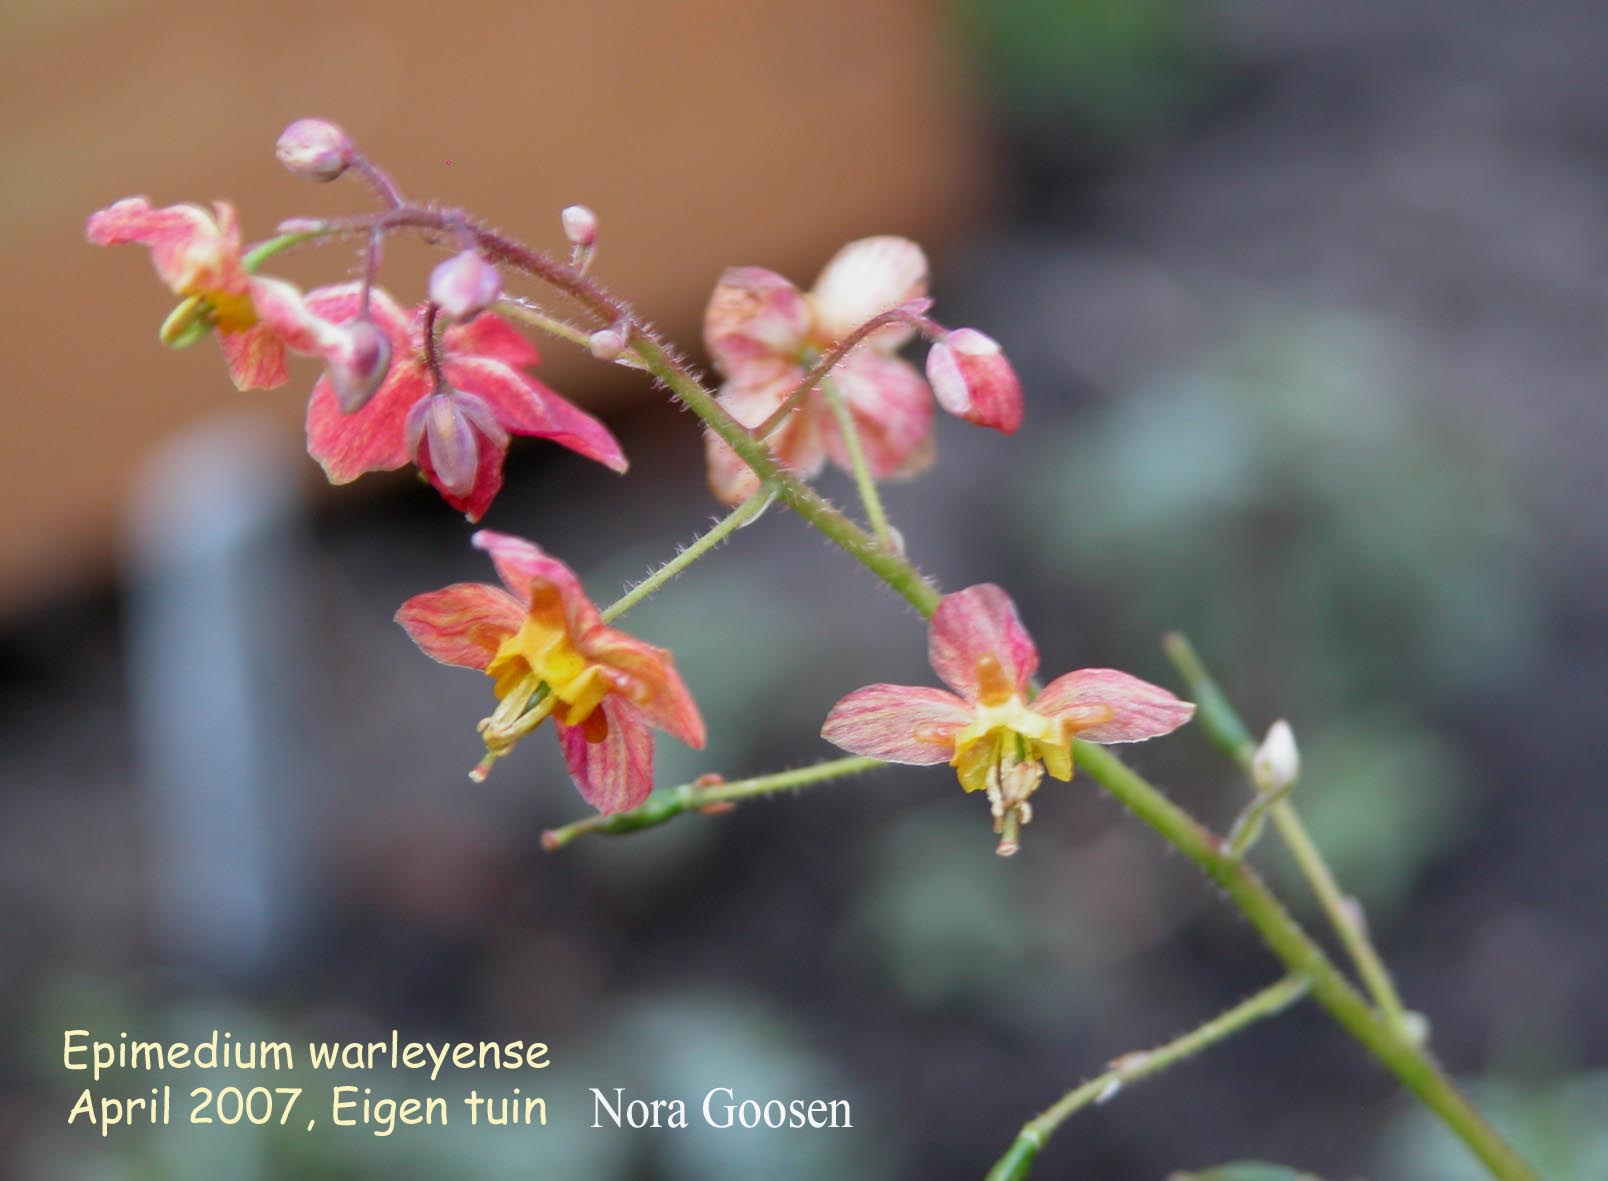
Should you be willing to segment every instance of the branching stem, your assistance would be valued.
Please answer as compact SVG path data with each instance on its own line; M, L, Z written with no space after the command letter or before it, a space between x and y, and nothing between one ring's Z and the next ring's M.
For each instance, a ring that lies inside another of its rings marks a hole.
M761 490L742 503L646 578L632 587L616 601L601 612L602 621L609 624L661 589L700 558L715 549L734 532L757 518L775 497L769 490Z
M1404 1007L1388 970L1372 942L1358 908L1342 892L1323 855L1311 837L1292 801L1286 796L1269 799L1265 809L1308 883L1387 1023L1406 1035L1411 1033ZM1186 636L1173 632L1163 643L1166 651L1198 702L1200 720L1207 735L1250 775L1257 747L1244 723Z
M1162 1071L1230 1037L1258 1021L1280 1014L1310 991L1310 982L1292 973L1184 1035L1151 1050L1123 1055L1112 1063L1110 1069L1074 1088L1048 1109L1024 1125L1016 1140L988 1173L985 1181L1020 1181L1025 1178L1042 1147L1066 1120L1086 1106L1104 1103L1129 1084Z
M545 832L542 837L543 847L551 852L586 834L618 835L660 825L688 811L696 811L745 799L774 794L869 772L885 765L878 760L864 757L850 757L821 762L811 766L729 782L686 784L656 792L638 807L608 816L592 816Z
M830 380L823 380L822 386L848 453L856 486L872 532L880 544L887 548L893 548L893 538L886 512L881 500L874 475L870 468L854 417L837 385Z

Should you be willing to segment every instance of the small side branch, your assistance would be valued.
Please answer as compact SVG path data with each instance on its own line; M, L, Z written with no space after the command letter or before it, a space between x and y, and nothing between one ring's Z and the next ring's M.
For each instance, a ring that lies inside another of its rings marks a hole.
M638 807L608 816L593 816L544 832L541 845L548 851L554 851L587 834L620 835L660 825L690 811L722 810L740 800L780 793L865 773L886 765L878 759L857 756L821 762L810 766L736 781L711 783L700 781L656 792Z
M1416 1037L1416 1025L1410 1022L1389 971L1373 945L1359 907L1342 892L1332 872L1287 794L1259 797L1265 801L1263 809L1291 853L1356 968L1385 1022L1409 1039ZM1165 650L1198 703L1198 717L1207 735L1250 775L1256 750L1255 741L1188 639L1180 633L1171 633L1164 642Z
M1106 1102L1131 1083L1160 1072L1237 1033L1260 1020L1279 1014L1307 994L1312 984L1303 976L1291 974L1186 1034L1150 1050L1126 1054L1112 1062L1109 1070L1079 1085L1023 1127L1015 1141L987 1175L986 1181L1019 1181L1027 1177L1039 1151L1064 1122L1082 1108Z

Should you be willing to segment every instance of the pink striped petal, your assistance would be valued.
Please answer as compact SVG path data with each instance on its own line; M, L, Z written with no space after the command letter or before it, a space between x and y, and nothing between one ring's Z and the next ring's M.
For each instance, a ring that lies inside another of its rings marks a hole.
M392 470L406 465L411 459L404 425L413 406L431 392L423 375L416 365L394 363L384 383L366 405L352 414L344 413L328 377L318 379L307 408L306 425L309 452L323 467L331 483L348 483L366 472Z
M130 197L91 215L86 224L86 238L95 245L140 244L150 247L152 262L161 280L177 293L198 294L210 291L244 291L245 277L239 258L239 235L233 207L218 202L215 215L192 203L153 208L145 197Z
M392 362L387 376L377 392L361 409L349 414L343 410L330 380L322 376L316 384L307 408L306 423L309 453L322 465L331 483L348 483L366 472L392 470L406 465L410 459L406 428L407 417L417 402L432 391L410 341L410 319L387 293L377 288L371 292L369 314L376 326L385 333L392 345ZM309 291L304 300L309 313L339 326L357 317L362 307L360 283L347 283Z
M260 320L269 327L288 350L301 354L322 357L342 343L343 336L337 329L335 322L316 312L304 294L293 284L269 277L253 276L249 282L249 291L253 307Z
M706 311L704 326L705 344L718 369L729 378L752 383L756 378L755 367L765 368L779 359L795 362L805 342L812 320L809 304L795 285L778 274L759 267L733 267L723 273Z
M1163 688L1120 671L1108 669L1083 669L1066 674L1051 682L1031 704L1037 713L1068 720L1079 738L1098 743L1116 743L1138 741L1164 735L1190 721L1196 706L1181 700Z
M490 530L480 530L471 537L471 544L489 554L501 580L516 597L530 605L532 611L557 608L571 636L578 637L603 626L598 613L574 572L566 565L523 538Z
M895 235L864 238L846 245L830 260L817 279L811 294L816 313L818 333L829 341L841 340L878 314L927 294L929 263L918 244ZM914 329L897 324L876 333L871 342L882 351L893 351L909 339Z
M449 327L443 334L443 349L448 352L483 356L520 369L535 365L539 360L539 353L535 345L509 321L489 311L466 323Z
M833 377L853 417L868 464L877 480L912 476L929 466L934 456L932 394L922 376L905 361L865 350L850 357ZM853 466L833 415L828 411L819 416L826 447L834 463L849 471Z
M965 700L993 704L1013 693L1023 693L1038 664L1038 653L1008 594L995 584L980 584L943 597L931 618L928 656L938 676Z
M938 688L875 684L848 694L833 707L822 726L822 738L847 751L896 763L915 765L930 765L949 762L954 753L954 733L972 721L973 708L954 695Z
M564 758L572 778L582 797L602 814L608 815L637 806L650 794L653 784L654 742L652 732L644 722L635 716L630 707L610 696L599 707L607 723L607 731L598 742L588 741L586 731L595 729L595 723L572 726L556 723Z
M411 314L403 309L390 294L380 287L371 289L368 315L391 340L395 357L400 358L414 355L419 350L410 343L410 337L419 327L420 317L417 311ZM362 283L351 281L310 290L305 297L305 303L311 313L331 323L340 324L355 319L362 309Z
M615 437L598 421L523 372L491 357L447 354L442 362L445 376L454 387L477 395L490 405L499 422L510 432L549 440L622 473L629 464Z
M217 337L225 358L230 377L237 389L243 390L276 388L289 380L283 343L268 323L259 322L241 331L218 331Z
M819 474L826 457L820 419L825 410L818 402L818 395L812 394L766 442L776 460L805 480ZM804 375L796 366L784 369L780 376L756 387L729 381L717 397L721 404L742 425L755 428L772 414ZM752 471L717 434L706 430L705 437L709 487L722 502L733 506L751 497L760 486Z
M504 589L480 583L458 583L436 591L417 595L405 601L394 617L424 653L440 663L484 671L504 639L518 630L525 615L522 605Z
M706 739L705 725L688 689L674 666L672 654L618 630L601 627L579 639L578 647L582 655L610 670L616 689L630 701L639 716L649 724L670 734L694 749L702 749Z

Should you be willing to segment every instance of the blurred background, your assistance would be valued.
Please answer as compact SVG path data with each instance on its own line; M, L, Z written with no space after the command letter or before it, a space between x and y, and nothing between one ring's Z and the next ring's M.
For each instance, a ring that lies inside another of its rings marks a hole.
M172 354L154 340L169 303L141 252L86 249L83 216L121 196L236 201L250 237L287 216L367 207L357 185L305 186L276 166L273 139L298 115L336 118L413 193L469 206L512 232L554 248L561 205L584 200L602 217L600 275L695 352L703 300L723 265L762 263L805 282L845 239L903 232L930 247L940 317L999 337L1025 379L1030 428L1011 440L941 421L939 472L886 493L911 552L949 588L988 578L1010 586L1052 669L1113 664L1173 684L1157 640L1187 629L1256 728L1288 715L1306 755L1300 802L1447 1062L1554 1181L1608 1177L1607 866L1599 750L1608 718L1608 517L1603 514L1608 250L1608 12L1563 0L1332 6L1309 0L980 0L926 3L341 5L77 0L8 6L0 76L7 425L0 547L0 1168L19 1178L978 1178L1028 1116L1111 1057L1170 1037L1272 978L1277 969L1232 911L1084 780L1046 786L1021 856L998 861L983 807L939 771L891 773L544 855L539 832L585 811L542 735L472 786L486 682L424 661L389 619L408 594L487 573L459 518L404 472L331 491L299 448L307 366L286 390L235 394L210 343ZM65 1025L193 1040L215 1027L279 1037L542 1038L551 1126L535 1135L435 1128L392 1136L181 1127L102 1138L63 1119L77 1088L58 1057ZM926 679L919 621L777 510L632 615L631 630L673 648L712 725L706 752L661 744L660 782L759 772L826 756L817 725L839 694L870 680ZM1071 1122L1041 1159L1042 1176L1149 1179L1242 1156L1282 1160L1327 1177L1461 1181L1479 1174L1318 1011L1306 1006ZM623 481L538 441L517 441L488 526L529 535L573 564L605 602L710 519L697 430L642 383L551 342L542 375L607 418L635 462ZM592 1132L588 1086L693 1098L724 1084L750 1094L848 1096L855 1130L798 1134ZM1187 808L1226 826L1245 787L1189 730L1133 753ZM290 278L329 282L357 259L323 251L287 261ZM429 256L396 249L386 285L414 293ZM1308 916L1302 888L1271 848L1259 855Z

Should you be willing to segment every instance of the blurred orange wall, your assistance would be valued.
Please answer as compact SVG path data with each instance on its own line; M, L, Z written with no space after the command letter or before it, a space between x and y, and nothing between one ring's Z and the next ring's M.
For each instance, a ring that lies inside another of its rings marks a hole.
M537 245L558 246L557 209L576 200L593 205L603 221L599 274L663 326L688 339L712 280L726 263L765 263L806 281L839 241L873 232L902 232L932 243L962 223L979 198L980 148L936 7L917 2L776 4L681 2L399 4L219 3L72 0L19 6L7 17L0 88L5 148L1 340L7 360L4 496L0 498L0 612L18 607L66 581L109 568L132 474L155 443L190 421L246 398L296 432L312 371L303 367L288 390L235 395L210 340L179 354L159 348L154 333L170 305L139 249L92 250L81 239L84 215L121 196L143 192L156 201L233 199L249 238L265 236L282 216L368 208L368 196L350 181L318 188L284 174L271 155L277 132L294 117L318 113L339 121L413 193L468 206ZM356 265L353 256L310 252L283 268L298 281L329 281ZM549 378L573 390L597 370L558 343L548 345ZM385 280L410 297L425 260L402 249Z

